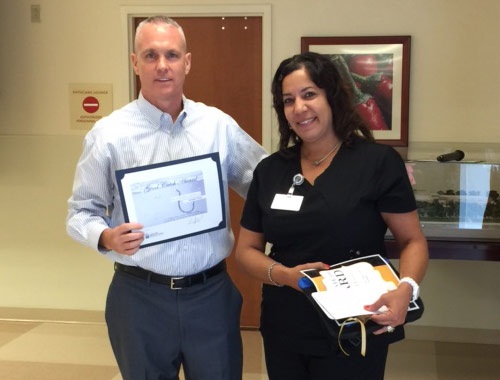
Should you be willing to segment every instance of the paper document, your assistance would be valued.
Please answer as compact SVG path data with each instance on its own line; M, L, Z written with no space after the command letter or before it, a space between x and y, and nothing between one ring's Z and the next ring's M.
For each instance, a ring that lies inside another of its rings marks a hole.
M373 313L365 310L363 306L374 303L383 293L396 289L399 283L399 279L397 274L381 255L373 255L333 265L329 270L305 270L301 272L313 283L316 291L311 293L314 300L329 318L337 321L351 317L356 317ZM419 307L415 303L411 303L409 310ZM386 311L383 306L378 312Z
M226 218L224 196L220 164L218 152L201 156L151 165L116 171L116 176L124 212L125 222L138 222L144 226L145 239L141 246L143 247L207 232L226 227Z

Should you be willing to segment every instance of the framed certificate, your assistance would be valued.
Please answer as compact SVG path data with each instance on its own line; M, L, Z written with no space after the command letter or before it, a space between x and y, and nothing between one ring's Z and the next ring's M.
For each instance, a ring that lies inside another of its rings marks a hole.
M145 238L140 247L145 247L225 228L226 224L226 214L220 160L218 152L189 158L127 169L115 171L125 222L137 222L142 224Z

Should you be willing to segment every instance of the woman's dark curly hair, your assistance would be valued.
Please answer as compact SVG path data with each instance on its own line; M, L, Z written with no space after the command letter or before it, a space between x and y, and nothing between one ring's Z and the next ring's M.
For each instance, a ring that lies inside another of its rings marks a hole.
M279 145L279 152L286 153L290 144L301 145L301 141L290 127L285 115L282 88L282 83L285 77L294 71L304 68L310 78L317 86L325 91L328 103L332 111L334 133L347 147L357 135L374 142L373 134L363 121L356 110L352 92L349 84L341 78L341 74L332 60L334 58L327 55L311 52L296 55L283 61L278 68L274 76L272 84L273 105L278 117L280 138Z

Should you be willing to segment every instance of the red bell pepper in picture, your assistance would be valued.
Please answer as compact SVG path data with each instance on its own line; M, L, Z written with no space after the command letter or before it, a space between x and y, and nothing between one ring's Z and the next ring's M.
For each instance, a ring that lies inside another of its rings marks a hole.
M382 73L376 73L369 76L362 76L352 72L352 77L362 91L370 94L375 97L379 96L378 97L385 100L387 102L392 102L392 93L393 83L392 78Z
M389 126L392 119L392 111L393 101L392 103L393 95L393 83L392 79L382 74L380 83L377 87L375 92L374 97L377 103L383 112Z
M348 69L349 67L350 72L358 74L358 75L367 76L374 74L378 71L378 63L376 55L372 54L357 54L352 56L349 60Z
M393 65L394 63L393 54L382 54L378 56L378 63L377 61L378 72L379 72L388 76L392 78L393 74Z
M350 71L344 58L340 55L332 55L332 60L338 69L341 76L351 86L353 93L357 110L360 116L371 130L387 130L389 129L385 121L382 113L373 96L360 90L357 85Z
M376 89L375 95L374 96L379 98L389 103L392 103L392 99L393 83L392 79L387 76L383 74L380 77L380 81Z
M382 113L378 105L373 97L369 96L365 100L357 104L358 111L363 119L368 125L371 130L387 130L389 129L385 121Z
M389 118L392 113L393 80L389 76L382 73L378 73L368 76L363 76L353 73L352 76L361 91L368 93L374 97L377 103L385 115Z

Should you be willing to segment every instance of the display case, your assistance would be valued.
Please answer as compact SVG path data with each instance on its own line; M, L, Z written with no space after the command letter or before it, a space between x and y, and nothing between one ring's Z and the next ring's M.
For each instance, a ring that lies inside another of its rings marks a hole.
M446 258L454 255L458 258L500 260L500 164L481 162L468 162L406 161L408 174L414 190L419 215L423 231L429 242L430 247L439 247L439 254ZM389 233L388 240L392 239Z

